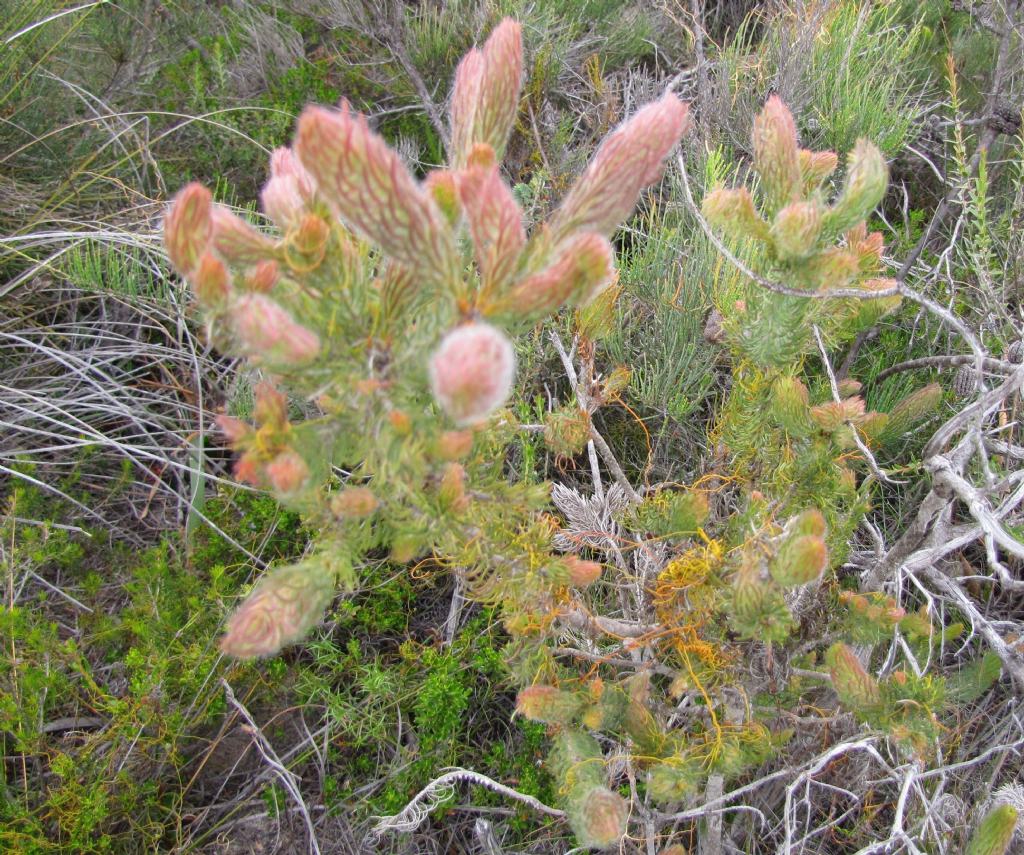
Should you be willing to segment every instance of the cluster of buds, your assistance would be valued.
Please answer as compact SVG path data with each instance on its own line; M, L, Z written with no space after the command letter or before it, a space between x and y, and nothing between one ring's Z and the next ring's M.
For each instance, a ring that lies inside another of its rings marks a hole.
M718 307L722 317L722 336L756 362L780 366L792 363L809 346L810 324L867 326L900 303L897 296L871 298L871 293L892 289L894 281L876 277L881 263L882 234L868 233L864 222L885 195L889 173L879 148L861 139L847 158L845 182L834 202L828 203L826 182L839 164L834 152L815 152L800 148L793 116L780 99L772 95L753 126L754 165L760 178L761 198L759 206L747 188L715 188L703 199L702 210L708 222L734 240L760 245L773 275L779 275L787 287L822 293L856 286L865 297L819 302L813 307L778 295L756 294L755 307L738 300Z
M295 441L302 434L297 434L288 418L286 395L269 383L265 381L257 385L254 394L255 429L241 420L225 415L217 416L217 425L239 453L235 468L235 478L258 487L274 490L277 495L286 500L298 496L310 480L310 469L305 457L295 448Z

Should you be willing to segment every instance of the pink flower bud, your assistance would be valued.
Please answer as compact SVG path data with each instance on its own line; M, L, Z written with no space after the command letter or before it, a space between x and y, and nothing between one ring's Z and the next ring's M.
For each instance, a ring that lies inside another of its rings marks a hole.
M200 259L198 267L192 277L193 285L198 301L205 309L219 309L225 305L231 292L231 277L223 262L209 252L204 252Z
M473 147L475 130L474 119L480 97L485 69L485 62L482 52L474 47L464 55L457 68L455 75L450 110L450 117L452 132L451 152L452 164L456 167L464 166Z
M273 260L264 260L256 264L245 278L245 285L249 290L260 293L269 293L279 280L280 272L277 262Z
M526 278L511 288L504 302L509 311L523 317L550 312L566 303L585 305L614 279L614 252L609 242L598 234L584 233L569 238L557 249L554 262L540 272Z
M465 56L457 69L451 107L453 164L460 167L465 164L475 144L486 143L500 157L503 153L517 113L523 76L523 50L520 24L506 17L493 31L481 50L474 49Z
M689 108L672 93L666 93L662 98L644 107L607 136L589 165L554 215L551 225L556 241L578 231L594 232L605 237L610 236L632 211L642 190L658 178L665 158L689 128Z
M172 202L164 222L164 241L171 262L180 273L187 276L195 269L210 240L212 230L211 221L212 197L209 190L194 181L180 191Z
M291 176L277 176L269 179L261 193L261 200L264 212L282 231L289 231L302 216L306 209L304 201L299 191L297 181Z
M213 243L218 253L231 264L253 264L273 257L275 253L274 242L222 205L215 205L212 210L211 217L213 225Z
M305 485L309 477L309 468L301 456L293 450L289 449L280 453L269 463L264 468L265 474L274 490L282 494L289 494L297 492Z
M380 136L371 132L364 118L352 112L346 102L338 112L316 107L306 107L299 119L295 150L303 165L314 176L319 192L353 230L381 247L394 259L442 284L448 284L457 278L456 263L457 255L453 231L433 198L418 185L399 157Z
M321 617L333 594L335 585L334 575L322 561L315 558L301 563L276 570L263 578L228 622L227 631L220 643L221 652L239 658L250 658L273 655L287 644L300 640Z
M330 225L322 218L313 214L307 214L301 218L293 238L295 248L305 256L320 259L324 254L330 234Z
M755 118L753 128L753 145L756 168L761 176L768 202L768 216L799 196L802 187L796 128L791 112L777 95L771 95L761 113Z
M868 232L866 223L862 221L845 232L846 247L858 258L859 269L862 274L869 274L875 272L880 265L884 246L884 238L880 232Z
M236 479L241 482L250 484L257 487L264 487L264 482L262 469L255 454L251 453L244 453L237 461L234 467L234 474Z
M575 556L569 556L564 559L567 566L572 585L582 588L591 584L601 577L602 565L598 562L583 560Z
M469 455L473 445L474 439L473 433L468 430L460 431L444 431L437 440L436 453L442 460L455 461L462 459Z
M287 231L295 226L306 212L313 201L315 193L315 183L313 178L297 159L291 149L282 147L274 150L271 157L271 176L264 188L261 195L264 210L273 222L283 231Z
M778 258L783 261L791 261L804 258L812 252L822 230L822 214L820 205L816 202L798 201L785 206L777 214L771 228L771 237Z
M805 149L798 149L798 157L805 195L818 188L836 169L838 162L838 156L832 151L815 152Z
M379 501L370 488L362 486L351 486L338 491L331 500L331 511L340 519L363 519L374 513L379 506Z
M504 333L487 323L475 322L458 327L447 334L431 358L429 366L430 381L435 398L448 415L461 425L469 424L484 419L503 404L510 394L515 368L515 358L513 346Z
M287 422L287 415L288 403L286 395L265 380L256 385L254 392L254 416L257 424L261 426L269 426L276 430L284 427Z
M445 467L439 484L438 495L440 502L444 509L456 513L462 513L469 505L469 499L466 494L466 472L464 467L456 462L449 462Z
M475 149L470 165L460 176L458 184L459 195L466 215L485 292L499 292L509 281L515 272L516 264L526 242L526 234L522 222L522 212L511 191L502 179L492 149L481 145Z
M233 305L232 322L235 333L244 351L250 356L264 358L272 362L287 365L296 365L309 362L320 353L320 340L315 333L299 324L277 303L264 295L252 293L241 296Z
M281 147L274 150L271 156L271 177L293 179L296 190L305 204L309 204L314 198L316 187L314 178L302 165L291 149L286 147Z

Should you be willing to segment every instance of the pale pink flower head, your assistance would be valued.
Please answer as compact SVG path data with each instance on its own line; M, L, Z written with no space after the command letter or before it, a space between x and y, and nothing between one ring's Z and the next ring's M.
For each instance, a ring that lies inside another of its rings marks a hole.
M447 334L431 358L429 366L430 381L435 398L448 415L461 426L482 420L504 404L510 393L515 371L515 358L513 346L505 334L491 325L480 322L473 322L456 328Z
M261 581L229 620L226 632L221 641L220 648L226 654L243 659L273 655L286 645L301 639L319 619L331 599L335 585L334 575L324 563L315 559L281 568L272 572Z

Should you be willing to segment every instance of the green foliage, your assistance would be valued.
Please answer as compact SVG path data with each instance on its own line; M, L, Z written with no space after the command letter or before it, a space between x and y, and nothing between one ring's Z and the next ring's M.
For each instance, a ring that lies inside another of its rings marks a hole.
M8 851L48 853L150 852L173 838L190 795L177 778L187 764L194 739L212 729L223 713L223 699L214 680L219 657L209 638L224 615L222 604L241 584L222 564L209 563L198 573L165 543L140 553L106 545L102 533L24 524L22 513L55 521L67 516L60 504L33 488L18 484L9 499L10 514L3 523L8 573L28 573L41 584L34 606L0 606L0 628L6 653L0 663L0 730L5 736L5 751L24 771L4 778L9 797L0 806L0 847ZM47 773L46 779L19 761L31 758ZM244 686L251 672L236 668L232 680ZM63 596L52 593L50 579L59 580ZM71 619L77 628L70 638L62 628ZM107 605L115 590L119 607ZM77 734L74 740L61 740L67 731ZM204 546L211 558L220 552Z
M966 855L1003 855L1007 850L1011 842L1018 820L1018 812L1011 805L1001 805L988 812L971 838L966 851Z

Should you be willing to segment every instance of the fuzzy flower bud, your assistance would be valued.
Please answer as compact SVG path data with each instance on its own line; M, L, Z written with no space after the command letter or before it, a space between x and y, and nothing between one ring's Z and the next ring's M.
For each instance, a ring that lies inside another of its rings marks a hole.
M287 396L267 381L259 382L254 391L254 417L258 425L269 427L275 430L281 430L287 423L287 413L288 403Z
M759 240L767 240L769 236L769 225L759 216L750 193L746 188L727 189L718 187L706 195L702 202L702 213L711 225L732 236L752 238Z
M815 152L804 149L799 149L798 154L800 168L803 184L804 195L814 191L833 173L838 164L838 156L832 151Z
M393 430L400 436L407 436L411 434L412 430L412 421L408 414L403 410L393 409L388 414L388 420Z
M834 689L843 703L856 709L861 709L872 706L879 702L880 694L877 682L864 668L857 657L847 645L837 641L827 652L826 659L829 666Z
M690 126L689 108L672 93L666 93L662 98L644 107L609 134L552 219L551 226L556 242L577 231L593 232L608 238L633 210L641 191L659 177L664 160Z
M335 575L323 561L315 559L278 569L265 576L231 618L220 646L224 653L242 659L274 655L285 645L300 640L319 619L331 599L335 585Z
M625 832L629 809L625 801L621 796L605 787L598 787L589 791L586 796L578 801L571 810L570 817L577 840L582 846L599 849L607 849L617 845Z
M315 181L289 148L278 148L271 155L271 176L260 195L264 210L270 218L282 231L286 231L296 225L306 211L313 198L315 190Z
M469 500L466 494L466 471L462 465L455 462L446 464L440 483L438 493L440 502L444 509L456 513L460 513L468 507Z
M226 267L220 259L208 252L204 252L200 259L198 267L192 277L194 290L198 301L206 309L222 309L227 302L231 292L231 277Z
M295 247L303 256L315 259L317 263L322 259L330 234L330 227L324 219L314 214L307 214L300 219L292 239Z
M572 585L581 588L588 586L600 578L602 571L602 565L597 562L584 560L574 556L568 556L563 560L568 569L569 577Z
M212 231L211 221L212 197L209 190L197 183L191 183L177 194L170 207L164 222L164 241L170 259L175 268L184 275L189 275L196 267L210 240Z
M839 234L846 231L869 216L885 195L888 181L888 168L882 152L873 143L859 138L847 160L847 173L842 193L826 217L825 227L830 233Z
M338 519L362 519L368 517L375 512L379 505L379 501L370 488L359 486L349 486L335 493L331 501L331 510Z
M801 174L797 143L797 133L792 114L779 97L773 94L767 101L762 111L754 120L752 138L756 168L760 174L767 198L769 215L791 202L801 193Z
M506 17L494 30L481 49L473 49L464 57L456 71L451 110L453 161L456 166L463 167L475 143L486 143L499 156L503 153L518 110L523 74L523 50L520 23Z
M793 437L805 436L810 432L811 426L808 388L797 378L788 376L781 376L773 384L770 404L772 413L782 428Z
M982 820L968 844L966 855L1004 855L1009 849L1018 823L1018 811L1011 804L1001 804L989 811Z
M216 416L215 422L230 444L237 445L252 435L253 431L250 425L239 419L224 414L220 414Z
M304 167L314 176L319 193L354 231L378 245L395 260L441 284L448 284L456 278L456 248L453 230L432 197L419 186L398 155L381 137L370 130L365 118L353 112L346 102L338 112L318 107L307 107L299 118L295 150Z
M811 535L819 537L825 537L827 528L825 519L821 511L812 508L802 512L796 517L792 521L789 527L792 532L797 535Z
M569 238L558 248L555 259L549 266L517 283L509 292L504 302L509 312L523 318L547 313L567 303L585 305L597 296L614 278L614 252L608 240L594 233L582 233Z
M937 383L932 383L904 397L889 412L889 419L884 432L885 439L894 438L901 435L933 412L938 406L942 399L943 393L942 387Z
M474 148L468 168L461 174L458 183L459 198L467 219L484 289L494 291L502 289L513 276L518 259L526 243L526 234L522 222L522 212L511 191L500 175L493 151L487 146L479 145Z
M489 324L475 322L460 326L448 333L430 359L429 368L430 381L434 397L448 415L461 426L482 420L504 404L510 393L515 370L515 358L513 346L504 333Z
M772 577L780 584L787 587L805 585L819 578L826 567L828 562L827 548L822 537L808 534L789 538L783 544L769 566Z
M222 205L214 205L211 214L213 229L213 244L219 254L231 264L254 264L273 257L275 253L274 242Z
M263 358L273 363L285 365L301 365L314 359L320 353L320 340L314 332L299 324L276 302L261 294L247 294L239 298L233 306L232 320L233 328L241 346L249 356Z
M245 278L244 283L248 290L259 293L269 293L277 283L280 277L280 270L276 261L268 259L257 263Z
M812 252L821 232L822 224L821 210L817 203L800 201L789 204L778 212L771 228L771 238L777 255L781 261L794 261L804 258Z
M584 704L584 700L579 694L565 691L552 686L536 685L523 689L518 693L516 703L516 712L532 720L552 724L568 725L578 716Z
M473 448L474 434L468 430L460 431L444 431L437 440L436 453L440 459L448 461L455 461L465 458Z
M264 468L265 474L273 489L281 494L292 494L301 489L306 483L309 477L309 468L301 456L293 450L289 449L280 453L269 463Z

